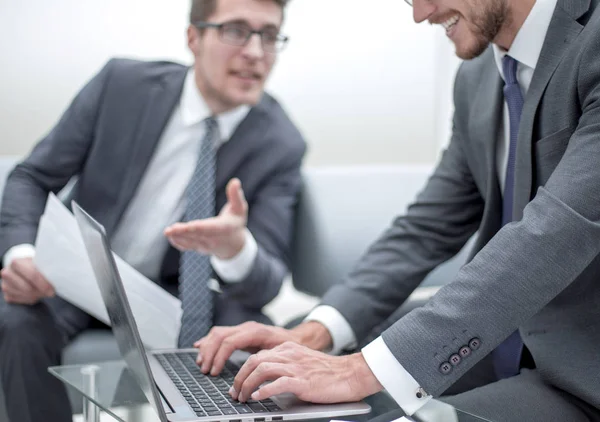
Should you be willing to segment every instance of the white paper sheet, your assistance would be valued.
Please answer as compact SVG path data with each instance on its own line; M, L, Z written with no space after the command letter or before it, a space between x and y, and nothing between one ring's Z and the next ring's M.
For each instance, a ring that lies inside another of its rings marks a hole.
M106 324L111 325L75 218L56 196L51 194L48 199L45 211L40 221L36 243L35 263L39 270L53 285L58 295ZM142 340L146 346L152 349L171 348L176 347L180 326L182 310L180 301L140 273L120 258L114 255Z

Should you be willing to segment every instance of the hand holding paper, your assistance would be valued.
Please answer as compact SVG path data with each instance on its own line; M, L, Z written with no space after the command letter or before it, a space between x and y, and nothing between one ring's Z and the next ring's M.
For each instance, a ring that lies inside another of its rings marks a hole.
M37 269L32 258L17 258L11 262L9 266L1 270L0 274L2 278L1 286L5 301L14 304L31 305L38 303L42 298L55 296L55 292L53 287Z

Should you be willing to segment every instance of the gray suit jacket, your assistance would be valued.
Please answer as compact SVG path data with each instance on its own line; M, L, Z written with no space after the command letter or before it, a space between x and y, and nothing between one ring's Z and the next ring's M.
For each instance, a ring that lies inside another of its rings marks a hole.
M474 257L459 273L454 281L439 291L427 305L411 312L383 333L383 339L398 360L429 394L438 396L518 328L542 376L547 382L600 408L599 376L600 356L600 139L600 11L596 8L597 0L559 0L524 106L519 135L516 172L515 222L501 229L501 196L496 173L496 145L502 117L502 82L490 49L479 58L462 64L455 83L455 113L452 139L431 179L404 217L397 218L390 229L372 246L344 283L329 290L322 303L334 306L347 318L359 339L364 338L371 328L391 314L413 291L432 268L455 254L478 229L479 234ZM445 374L440 366L475 338L471 353Z
M79 176L73 198L105 226L109 236L113 234L137 187L151 158L163 130L179 98L188 68L178 64L165 62L143 62L120 59L111 61L81 91L53 129L34 149L30 156L15 168L9 177L5 187L0 220L0 256L17 243L34 243L39 219L49 192L58 192L74 176ZM259 244L258 256L248 277L239 284L222 284L223 293L217 298L215 323L228 325L258 318L262 307L276 296L287 271L294 208L300 184L300 166L305 150L304 140L278 103L266 93L259 104L253 108L230 139L218 150L216 185L217 189L216 206L218 211L226 202L225 185L234 176L241 180L249 206L248 227ZM171 248L165 257L161 280L157 280L173 292L177 291L178 252Z

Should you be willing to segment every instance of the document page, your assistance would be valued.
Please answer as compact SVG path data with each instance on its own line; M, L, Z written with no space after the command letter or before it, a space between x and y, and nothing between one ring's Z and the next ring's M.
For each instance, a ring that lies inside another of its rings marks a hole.
M58 295L108 325L110 321L75 218L55 195L50 194L46 206L45 211L40 221L36 243L36 254L34 261L39 270L53 285ZM147 347L153 349L176 348L179 333L182 310L180 300L176 298L140 273L120 258L114 255L142 340Z

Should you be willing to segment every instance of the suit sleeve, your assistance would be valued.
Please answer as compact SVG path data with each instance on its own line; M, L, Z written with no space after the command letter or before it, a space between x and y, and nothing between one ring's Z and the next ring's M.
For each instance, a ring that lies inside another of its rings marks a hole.
M600 65L600 37L595 37L578 68L581 115L563 156L544 187L540 187L535 197L525 208L521 221L506 225L459 273L455 281L439 291L425 307L415 310L399 321L383 334L383 339L402 366L432 395L439 395L481 359L495 348L517 328L536 315L583 273L600 252L600 172L598 164L600 153L600 75L597 70ZM479 340L478 348L447 375L438 369L451 352L468 343L473 337Z
M264 183L255 196L249 203L248 228L257 243L258 249L251 269L248 274L240 283L225 283L221 285L224 293L236 298L242 304L252 309L260 309L276 297L289 270L294 219L294 213L301 184L301 177L300 170L306 146L295 128L290 136L286 153L278 161L278 166L266 177Z
M49 134L36 145L29 157L15 167L8 178L4 189L0 217L0 255L4 255L11 247L21 244L34 244L40 217L43 212L48 194L52 192L56 193L62 189L72 177L79 173L84 163L93 140L94 128L103 94L103 89L111 69L111 61L102 71L83 88L72 102L59 121Z

